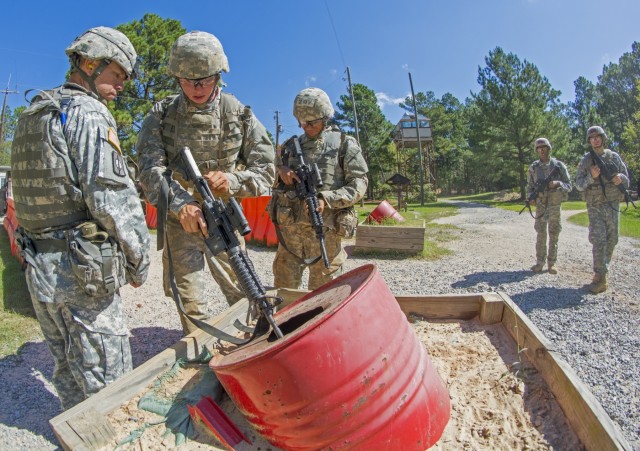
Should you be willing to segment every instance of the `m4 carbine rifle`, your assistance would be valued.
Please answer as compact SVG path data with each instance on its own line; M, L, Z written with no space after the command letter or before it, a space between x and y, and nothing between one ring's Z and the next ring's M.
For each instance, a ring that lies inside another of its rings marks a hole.
M319 202L317 194L317 190L323 186L320 173L317 164L310 165L305 163L298 137L293 135L292 139L294 144L298 165L295 173L300 181L294 182L294 186L297 196L301 199L305 201L308 211L310 222L315 231L317 239L319 240L323 260L326 268L330 267L325 245L322 214L318 212Z
M262 285L251 261L242 249L238 238L235 234L236 229L243 236L249 234L251 230L239 204L232 196L226 205L221 199L214 197L206 181L199 170L188 147L183 147L182 152L182 157L186 167L189 179L191 179L203 199L202 209L207 227L208 235L204 242L215 256L223 251L227 253L230 264L238 280L243 291L250 303L251 307L257 306L261 314L254 330L254 335L261 335L267 332L268 326L263 322L266 320L278 338L284 337L273 317L273 306L269 301L266 291Z
M527 207L533 218L533 214L530 205L536 198L538 195L543 193L547 188L549 183L554 180L556 172L560 171L559 170L559 165L553 165L553 168L547 177L543 180L537 182L533 191L529 196L525 202L525 205L519 213L520 215Z
M590 151L590 155L594 164L597 165L600 170L600 177L605 179L606 181L610 181L619 173L616 171L611 169L597 153L591 147ZM637 208L631 197L629 192L626 188L623 183L614 186L616 186L624 196L627 207L630 202L634 208ZM602 189L604 194L604 184L602 184Z

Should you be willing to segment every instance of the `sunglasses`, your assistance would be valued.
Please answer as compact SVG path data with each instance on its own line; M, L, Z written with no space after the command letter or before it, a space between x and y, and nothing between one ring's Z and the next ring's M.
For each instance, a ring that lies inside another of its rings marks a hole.
M193 79L179 78L179 83L184 86L184 85L188 85L194 88L200 86L204 88L209 88L215 85L217 81L217 74L211 76L197 79Z
M303 127L307 127L305 126L311 127L315 126L317 124L322 121L323 121L324 118L319 118L314 120L308 121L300 121L300 126Z

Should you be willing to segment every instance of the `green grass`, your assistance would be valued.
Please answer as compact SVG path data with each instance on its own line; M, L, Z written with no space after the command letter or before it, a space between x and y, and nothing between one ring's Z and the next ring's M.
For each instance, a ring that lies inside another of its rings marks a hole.
M42 337L39 325L34 313L24 275L16 258L11 254L8 233L1 227L0 234L0 271L2 275L0 282L0 297L3 301L0 305L0 322L2 326L0 330L0 357L16 354L21 346L28 341Z
M621 204L621 209L619 225L620 225L620 235L640 239L640 210L632 207L624 212L625 204ZM568 218L569 222L586 227L589 225L589 221L587 211L574 214Z
M354 255L375 258L397 259L399 260L409 258L415 259L436 260L452 253L443 244L456 238L458 228L452 225L431 223L434 219L457 214L458 208L451 204L436 202L421 206L417 204L409 204L406 212L402 208L398 213L406 220L401 222L390 219L384 219L381 225L407 227L420 227L425 223L425 244L422 254L412 255L399 251L379 251L359 249L355 251ZM357 206L359 222L363 222L380 203L366 203L363 207ZM370 225L376 225L375 221Z

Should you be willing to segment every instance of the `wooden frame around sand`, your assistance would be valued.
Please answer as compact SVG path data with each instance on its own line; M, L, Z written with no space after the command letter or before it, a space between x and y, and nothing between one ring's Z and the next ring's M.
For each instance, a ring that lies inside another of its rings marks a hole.
M505 293L478 293L476 294L396 296L397 301L405 314L416 314L430 320L469 320L477 316L482 324L500 323L514 340L514 345L521 349L535 366L557 400L573 430L588 450L632 450L631 446L614 424L597 400L564 359L552 349L552 345ZM169 369L178 358L194 358L204 346L213 345L214 338L201 331L196 331L160 353L90 398L50 420L50 424L63 448L69 450L85 450L98 448L103 434L108 433L107 415L127 401L141 393L158 375ZM232 332L234 320L246 311L246 300L236 304L210 321L218 327ZM306 292L291 290L279 290L278 294L283 298L285 306L294 301Z

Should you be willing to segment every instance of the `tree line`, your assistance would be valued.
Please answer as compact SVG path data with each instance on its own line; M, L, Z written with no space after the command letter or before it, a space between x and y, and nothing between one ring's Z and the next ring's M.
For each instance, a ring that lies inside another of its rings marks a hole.
M496 46L485 58L484 66L478 68L478 90L462 101L448 92L438 99L432 91L416 92L415 99L418 113L430 119L433 142L423 148L426 157L424 182L432 200L436 193L471 193L509 189L519 190L521 197L525 197L526 167L536 158L532 143L540 136L548 137L553 146L553 155L564 161L573 173L586 148L586 129L592 125L603 125L609 137L608 146L621 154L635 183L640 176L640 43L634 41L629 52L623 54L617 62L605 65L595 84L582 76L574 81L575 99L565 104L560 101L560 94L533 64ZM143 119L154 103L178 91L177 82L165 72L170 47L186 31L178 20L162 18L154 14L146 14L143 18L115 27L128 36L139 54L140 72L138 78L126 84L124 90L109 107L117 120L122 148L135 159L135 142ZM388 121L382 112L373 90L363 84L354 84L352 88L361 146L370 169L369 198L382 199L396 191L385 182L397 172L414 181L408 190L409 201L416 201L419 193L420 168L418 150L395 145L393 137L394 124ZM336 103L336 123L348 133L355 134L354 106L349 90L345 85L345 92ZM24 107L5 111L4 142L0 143L0 164L9 164L10 146L17 118ZM413 100L408 96L399 106L413 116Z

